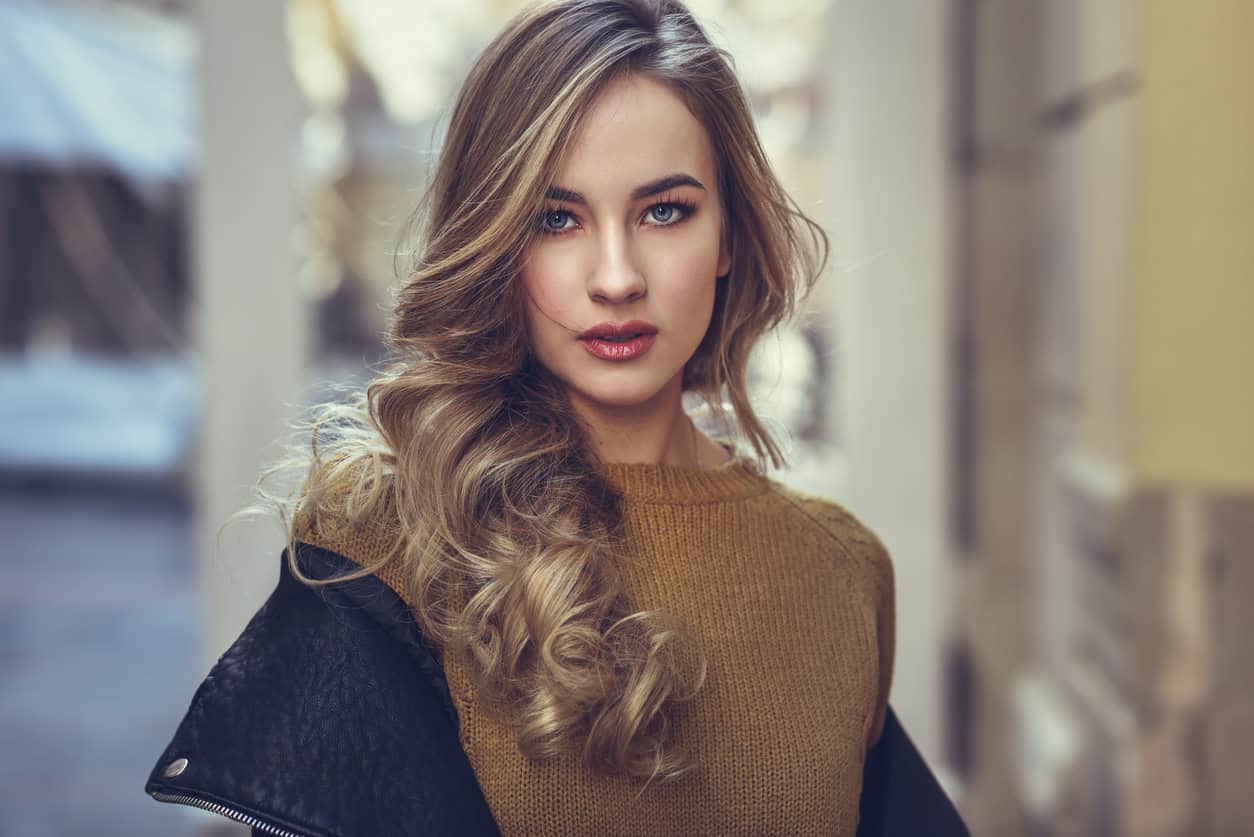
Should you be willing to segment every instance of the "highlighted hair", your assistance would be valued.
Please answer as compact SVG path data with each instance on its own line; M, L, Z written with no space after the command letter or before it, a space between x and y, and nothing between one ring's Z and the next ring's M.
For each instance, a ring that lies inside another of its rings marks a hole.
M684 389L700 394L719 415L729 403L736 431L750 443L759 465L783 463L780 450L750 406L746 386L746 360L757 338L789 316L823 267L828 239L779 186L757 137L747 100L724 51L714 46L686 8L675 0L565 0L540 5L515 17L481 54L461 88L429 190L414 218L418 246L397 293L387 344L395 358L351 403L325 403L301 429L312 431L312 443L261 476L296 466L306 480L297 500L260 495L278 504L286 522L293 572L300 520L335 527L365 527L391 547L345 579L387 567L405 578L417 621L429 645L464 662L486 707L514 725L521 751L537 760L572 751L594 772L661 783L676 780L696 766L672 739L669 707L694 695L705 678L705 662L681 665L685 632L661 611L633 611L612 558L622 545L622 506L560 384L529 353L519 272L562 154L597 91L623 73L640 73L669 85L704 126L713 144L732 257L730 274L719 279L709 331L684 369Z

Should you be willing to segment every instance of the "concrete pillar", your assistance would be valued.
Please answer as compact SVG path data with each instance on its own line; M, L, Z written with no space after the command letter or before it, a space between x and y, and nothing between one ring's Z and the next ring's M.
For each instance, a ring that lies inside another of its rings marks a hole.
M195 7L202 47L200 73L202 154L193 210L194 324L202 368L205 403L198 462L194 466L197 493L197 556L203 607L203 669L207 669L236 636L275 583L283 535L279 525L248 523L217 532L230 515L247 504L260 466L277 452L272 445L301 401L308 342L307 310L295 287L293 163L302 105L290 73L284 26L284 4L246 0L201 0Z
M922 0L834 0L831 18L830 109L833 132L832 231L834 269L831 318L836 333L836 422L848 456L847 482L842 493L851 510L878 532L893 555L897 581L898 638L894 684L890 700L927 760L941 766L942 655L949 626L953 571L947 542L946 513L949 366L948 335L949 196L945 91L947 86L946 4Z
M1032 514L1035 465L1035 420L1042 403L1034 354L1040 319L1038 219L1041 190L1036 92L1041 76L1040 36L1042 11L1038 4L964 2L954 3L953 40L953 132L956 156L954 339L958 348L955 367L954 538L958 558L965 564L956 604L970 655L970 674L955 702L954 741L965 775L964 814L973 834L1021 834L1025 831L1016 772L1006 768L1018 732L1014 718L1025 690L1019 680L1028 654L1032 609ZM1033 731L1050 740L1053 730L1047 697L1028 692L1037 722ZM1040 782L1027 784L1041 796Z

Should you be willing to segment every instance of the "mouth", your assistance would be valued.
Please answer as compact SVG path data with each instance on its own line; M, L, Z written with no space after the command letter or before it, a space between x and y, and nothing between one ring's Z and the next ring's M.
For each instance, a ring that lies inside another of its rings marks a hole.
M631 321L623 324L603 323L590 329L579 335L578 340L590 354L602 360L613 361L622 361L631 360L645 354L653 344L657 333L657 327L642 321Z

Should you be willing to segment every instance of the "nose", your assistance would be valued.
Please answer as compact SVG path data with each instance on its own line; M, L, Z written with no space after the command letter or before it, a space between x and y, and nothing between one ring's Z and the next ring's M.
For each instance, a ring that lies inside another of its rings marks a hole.
M594 301L609 303L619 303L633 301L645 295L646 285L644 274L636 260L631 243L626 233L619 229L613 228L604 230L597 243L598 251L595 265L588 282L588 294Z

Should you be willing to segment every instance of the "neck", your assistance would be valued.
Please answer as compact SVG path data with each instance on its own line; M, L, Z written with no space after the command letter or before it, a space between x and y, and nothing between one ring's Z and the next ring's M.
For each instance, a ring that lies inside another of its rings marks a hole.
M696 431L683 409L680 381L677 377L647 402L629 405L609 405L590 401L572 392L572 404L588 428L598 457L604 462L659 464L691 468L709 467L725 458L725 451ZM718 451L711 455L710 447Z

